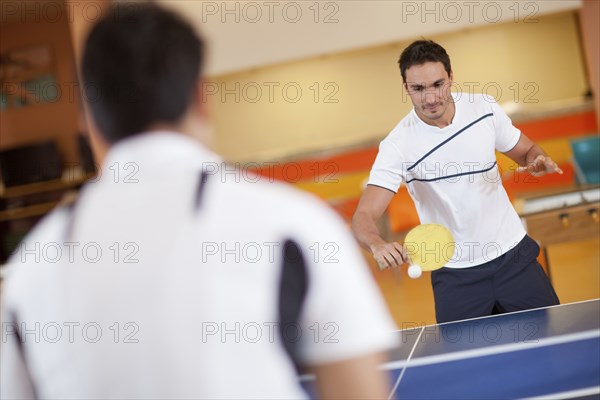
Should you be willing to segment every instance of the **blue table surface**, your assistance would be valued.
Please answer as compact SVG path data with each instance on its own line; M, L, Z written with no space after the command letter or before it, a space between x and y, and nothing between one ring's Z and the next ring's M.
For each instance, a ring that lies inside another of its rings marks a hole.
M589 301L448 323L418 327L405 324L409 328L398 331L399 346L390 351L390 362L382 367L389 372L393 386L390 391L390 398L407 399L486 399L544 397L555 396L559 398L600 398L600 299ZM309 395L314 398L313 379L305 377L302 382Z

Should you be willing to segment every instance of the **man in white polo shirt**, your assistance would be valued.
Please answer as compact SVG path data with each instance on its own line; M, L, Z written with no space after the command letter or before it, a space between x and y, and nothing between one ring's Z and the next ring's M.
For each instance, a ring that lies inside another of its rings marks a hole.
M385 358L383 352L396 344L395 328L356 243L342 221L319 201L282 184L231 170L198 139L206 127L201 91L202 43L190 26L174 14L151 4L120 4L91 30L82 61L83 85L101 93L88 104L103 141L110 147L98 180L85 186L76 202L53 211L30 233L10 260L2 290L2 348L0 362L2 399L25 398L74 399L127 399L306 398L300 386L296 368L304 367L316 373L318 395L333 398L386 398L389 392L387 377L378 368Z
M537 176L549 173L563 173L556 164L536 145L512 125L509 118L492 98L479 94L451 93L452 73L449 56L441 46L432 41L422 40L413 43L404 50L399 60L403 82L414 107L382 142L367 185L353 219L353 230L360 243L370 251L381 266L394 267L407 261L405 249L398 242L387 243L379 234L376 224L401 184L405 184L415 204L421 223L437 223L447 226L454 235L457 245L453 259L442 269L431 273L437 321L442 322L558 304L558 299L548 279L536 259L540 248L526 233L503 187L495 156L495 150L502 152L521 165L519 172L526 170Z

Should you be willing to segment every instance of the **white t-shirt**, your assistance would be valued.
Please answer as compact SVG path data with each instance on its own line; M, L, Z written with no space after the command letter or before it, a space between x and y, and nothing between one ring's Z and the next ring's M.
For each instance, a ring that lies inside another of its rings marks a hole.
M447 226L453 233L457 246L452 260L445 266L453 268L463 268L483 264L505 253L519 243L526 233L503 187L494 151L507 152L516 145L520 137L520 131L513 126L509 118L492 98L480 94L452 93L455 103L455 115L451 124L443 128L428 125L419 118L414 109L404 118L397 125L381 143L368 183L396 192L402 183L406 185L415 204L421 223L437 223Z
M308 276L307 291L297 325L286 326L285 335L298 346L298 360L307 365L336 362L395 346L394 324L356 244L343 222L317 199L279 183L225 166L219 158L183 135L163 132L150 133L119 142L110 152L97 182L86 184L72 210L63 207L51 213L26 238L12 258L3 284L2 315L3 336L1 360L2 399L26 396L67 399L264 398L303 398L295 368L278 335L279 311L278 302L284 240L291 239L301 248ZM201 184L201 169L207 174Z

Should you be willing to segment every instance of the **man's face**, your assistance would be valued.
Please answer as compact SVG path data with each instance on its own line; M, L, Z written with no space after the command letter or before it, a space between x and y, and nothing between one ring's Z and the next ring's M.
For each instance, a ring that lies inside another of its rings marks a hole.
M452 101L450 88L452 83L452 72L449 76L441 62L426 62L426 63L412 66L405 71L406 79L404 86L409 95L417 113L425 122L434 121L446 115L450 111L449 106Z

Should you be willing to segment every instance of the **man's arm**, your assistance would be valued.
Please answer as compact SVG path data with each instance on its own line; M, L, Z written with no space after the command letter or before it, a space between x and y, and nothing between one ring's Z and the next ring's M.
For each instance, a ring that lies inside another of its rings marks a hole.
M515 172L522 172L527 171L535 176L542 176L549 173L557 173L562 174L563 172L553 160L537 145L526 136L521 134L519 141L512 149L505 153L509 157L513 160L518 163L519 167Z
M323 365L311 368L315 374L317 379L317 390L319 398L328 399L387 399L391 388L387 375L383 371L379 370L379 366L384 363L386 359L383 353L375 353L352 359Z
M381 236L377 228L376 223L381 217L395 194L391 191L377 186L368 185L362 195L355 213L352 220L352 229L355 236L361 245L370 251L380 266L391 267L398 266L406 262L406 257L404 249L398 242L387 243Z

